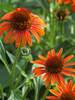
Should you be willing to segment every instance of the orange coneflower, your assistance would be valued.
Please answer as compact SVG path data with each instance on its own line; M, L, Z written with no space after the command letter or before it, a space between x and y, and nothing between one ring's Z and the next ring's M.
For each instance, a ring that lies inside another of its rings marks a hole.
M56 96L47 96L47 100L75 100L75 83L74 85L71 79L67 84L65 83L63 83L59 85L57 85L57 90L51 89L50 90L51 93L55 95Z
M16 47L19 47L21 43L22 46L25 46L26 43L28 43L30 47L32 45L32 41L30 33L32 33L34 37L35 37L38 42L39 42L40 38L40 36L44 35L44 31L43 26L45 26L45 25L42 19L41 19L36 15L32 13L32 12L25 8L18 8L13 11L9 13L4 15L1 19L2 21L3 19L3 23L0 24L0 34L1 36L4 31L8 31L8 35L7 33L6 36L4 38L4 42L7 43L14 43L12 42L16 41Z
M69 57L62 58L61 53L62 55L62 47L57 54L56 52L55 54L55 50L53 49L52 48L51 52L52 53L48 52L48 57L47 58L41 55L39 56L40 60L31 61L33 62L31 63L38 64L39 64L38 67L33 69L33 72L36 77L39 76L41 76L41 79L45 81L46 87L51 81L52 85L56 80L59 84L61 81L64 81L63 75L70 76L71 76L75 77L75 72L74 74L75 70L74 68L68 68L71 66L75 65L75 62L67 62L70 60L74 57L73 55L67 56Z

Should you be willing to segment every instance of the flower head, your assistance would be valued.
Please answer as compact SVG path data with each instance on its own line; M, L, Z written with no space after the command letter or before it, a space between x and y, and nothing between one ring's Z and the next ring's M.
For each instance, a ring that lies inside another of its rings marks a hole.
M57 85L57 90L51 89L50 88L50 92L55 96L47 96L47 100L75 100L75 83L74 85L71 79L66 85L66 83L62 83L59 85Z
M62 47L57 54L56 52L55 54L55 50L53 49L51 50L51 54L49 50L47 58L41 55L39 56L40 60L31 61L33 62L31 63L38 64L39 64L38 67L33 69L33 72L36 77L41 76L42 80L44 80L46 85L48 85L51 81L52 85L55 81L59 83L62 81L64 82L64 80L63 75L70 76L71 76L75 77L75 72L74 74L75 70L74 68L69 68L70 66L75 65L75 62L67 62L70 60L75 56L72 55L68 56L64 58L63 59L61 55L62 53Z
M14 43L12 42L16 41L16 47L19 47L21 43L21 46L25 46L27 42L30 47L32 45L32 41L30 33L32 33L34 37L35 37L38 42L39 42L41 36L44 35L44 31L43 26L45 26L45 24L42 19L40 19L36 14L35 16L32 12L25 8L18 8L13 11L9 13L4 15L1 19L2 21L3 19L3 23L0 24L0 34L1 36L4 31L8 31L8 32L4 38L4 42L7 43Z
M67 9L60 9L56 11L56 16L57 20L62 21L64 21L68 18L69 12Z

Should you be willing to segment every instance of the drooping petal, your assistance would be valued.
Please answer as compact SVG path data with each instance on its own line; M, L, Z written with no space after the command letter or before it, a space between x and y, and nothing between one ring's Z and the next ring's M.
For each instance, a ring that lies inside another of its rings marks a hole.
M38 25L38 26L42 25L45 26L45 24L43 20L38 16L34 14L31 13L31 17L33 24L34 25Z
M25 46L26 45L26 41L25 32L23 32L22 35L22 46Z
M38 42L40 42L40 37L36 31L32 30L31 31L31 32Z
M0 36L1 36L3 32L9 30L11 28L9 24L5 23L1 23L5 25L0 26Z
M28 42L29 46L32 46L32 40L29 32L27 30L25 33L26 41Z
M22 38L19 32L17 33L16 34L16 47L20 47L22 44L21 45L22 41L21 43Z
M12 17L13 12L11 12L6 14L0 19L3 20L8 20L6 21L11 20L11 15Z
M41 27L32 26L32 28L31 29L35 31L41 36L45 35L44 34L44 29L40 28Z
M11 42L10 41L10 37L12 36L13 32L10 30L6 35L4 38L4 42L7 43Z

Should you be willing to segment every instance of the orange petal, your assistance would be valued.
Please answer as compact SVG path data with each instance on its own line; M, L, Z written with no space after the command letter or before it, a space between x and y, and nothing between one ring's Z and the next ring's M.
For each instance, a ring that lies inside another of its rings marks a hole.
M71 79L67 84L66 87L68 90L72 90L73 83Z
M36 72L40 71L44 68L42 67L37 67L39 68L34 68L33 71L33 73Z
M38 71L34 71L35 78L36 77L41 75L46 71L42 70L36 70Z
M61 74L58 74L60 82L59 84L63 83L64 84L65 83L64 78Z
M55 80L56 82L56 78L55 74L51 74L51 84L54 84Z
M43 20L38 16L34 14L31 13L31 17L32 19L33 25L44 25L45 27L45 24Z
M13 30L12 33L8 40L8 43L12 44L16 39L16 34Z
M40 28L41 27L32 26L32 30L33 30L39 34L41 36L43 36L45 32L44 33L44 29Z
M2 22L4 23L0 23L0 28L4 27L5 26L10 24L7 22Z
M27 30L25 33L26 41L28 42L29 46L32 46L32 40L29 32Z
M50 89L50 92L56 96L60 96L60 93L52 89Z
M71 72L75 72L75 69L73 68L63 68L63 70Z
M51 51L51 55L53 56L57 55L55 53L55 49L52 49Z
M60 93L64 92L63 91L63 88L59 85L57 85L57 88Z
M64 71L60 73L65 74L63 75L68 76L75 77L75 74L74 74L70 72Z
M61 0L57 0L55 1L59 4L62 4L64 2Z
M31 63L36 64L40 64L44 65L46 63L42 60L34 60L36 61L31 61Z
M40 41L40 36L37 34L39 33L37 33L33 30L31 30L31 32L39 43Z
M11 12L6 14L0 19L3 20L10 20L11 18L11 14L14 12Z
M13 33L11 32L13 31L9 31L4 38L4 42L7 43L11 42L9 40Z
M52 100L57 100L57 97L53 96L47 96L46 99L49 100L47 99Z
M60 84L62 80L60 80L60 78L59 74L56 74L55 76L56 80L55 81L59 83L57 84Z
M16 40L16 47L20 47L21 45L21 40L22 38L20 33L16 33L16 38L15 36Z
M48 58L51 58L51 54L49 50L48 53Z
M72 88L72 91L75 91L75 83Z
M51 82L51 79L49 73L45 81L46 88Z
M25 46L26 44L26 39L24 31L22 34L22 46Z
M75 65L75 62L69 62L71 63L64 64L63 68L64 67L73 66Z
M38 56L38 57L43 60L46 61L47 59L47 58L41 55Z
M64 0L64 2L63 0L64 4L68 4L72 2L71 0Z
M6 24L0 28L0 34L1 36L3 32L9 30L11 28L9 24Z
M57 54L58 58L59 56L60 58L63 51L63 48L60 48L59 52Z
M71 55L66 57L65 57L63 61L65 63L72 59L74 56L75 55Z
M45 81L47 79L48 75L48 73L46 73L40 78Z

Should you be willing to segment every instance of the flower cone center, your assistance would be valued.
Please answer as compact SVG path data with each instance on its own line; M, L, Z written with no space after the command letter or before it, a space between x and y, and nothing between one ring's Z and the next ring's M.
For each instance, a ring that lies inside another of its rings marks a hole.
M67 15L65 10L60 10L58 11L57 11L56 15L58 20L61 21L65 20L65 18Z
M47 59L46 64L45 64L47 72L54 73L56 73L61 72L63 64L62 63L62 59L60 59L56 56L54 57L49 58L51 59Z
M31 22L30 13L28 12L15 12L12 16L11 20L11 24L14 29L21 31L25 30L31 27Z

